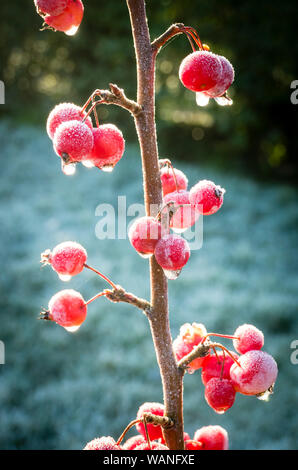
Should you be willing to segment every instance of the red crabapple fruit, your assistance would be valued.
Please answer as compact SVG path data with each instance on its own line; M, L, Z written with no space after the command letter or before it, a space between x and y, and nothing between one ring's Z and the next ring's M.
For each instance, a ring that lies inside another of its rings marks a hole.
M178 190L187 190L188 180L185 174L180 170L173 168L173 170L167 166L164 166L160 171L160 176L162 184L162 188L163 196ZM175 186L177 181L177 187ZM174 175L172 174L174 170ZM175 179L174 177L175 174Z
M54 140L53 142L55 151L62 159L66 164L71 163L75 163L81 161L85 155L89 154L93 146L93 135L91 129L84 123L76 120L73 120L62 123L55 132Z
M90 161L94 166L107 171L111 170L122 157L125 149L125 141L121 132L114 124L105 124L93 129L94 146L84 159Z
M264 336L262 332L254 326L249 324L245 324L238 327L235 332L234 336L240 339L233 339L233 343L235 350L241 354L243 354L251 350L259 350L263 347L264 343Z
M199 442L194 440L188 439L190 440L185 440L185 450L201 450L202 448L202 444Z
M246 395L257 395L262 394L272 387L276 380L278 372L277 364L272 356L265 352L258 350L251 350L240 356L238 361L241 367L240 367L235 363L230 370L230 376L235 390L240 393Z
M202 444L201 450L228 450L228 434L226 430L220 426L216 425L211 425L209 426L205 426L199 429L195 432L194 439Z
M135 435L130 438L123 444L122 449L125 450L135 450L135 448L143 444L147 444L147 442L145 438L141 435Z
M148 412L158 416L164 416L164 405L159 403L153 402L147 402L142 404L139 409L137 415L137 419L142 419L144 413ZM155 440L163 438L162 430L161 426L156 426L148 422L147 428L150 440ZM136 427L139 433L146 439L146 435L145 428L143 422L139 422L141 423L137 423Z
M194 348L200 344L203 339L207 334L207 330L203 324L194 323L190 324L186 323L181 326L179 335L177 337L173 342L173 348L178 362L191 352ZM199 357L195 359L188 365L187 370L190 374L201 368L204 363L206 356L204 357Z
M94 439L88 443L86 445L84 449L82 450L121 450L120 446L118 446L113 438L109 436L102 436L104 437Z
M190 203L196 207L199 212L203 215L210 215L215 213L219 210L223 203L223 197L225 190L211 181L207 180L200 180L196 185L191 188L190 193Z
M151 450L169 450L169 448L163 444L162 444L158 442L151 442ZM146 444L141 444L141 445L136 447L134 450L138 451L143 450L150 450L148 443L144 443Z
M74 331L83 323L86 318L87 312L87 307L86 303L84 299L80 293L74 290L70 289L66 289L59 292L54 295L50 300L49 304L49 308L48 319L54 321L61 326L67 329L70 331Z
M173 207L174 213L170 218L170 222L169 224L172 229L177 232L182 232L196 223L200 215L199 211L195 207L190 204L189 193L188 191L180 190L179 191L175 191L166 195L163 199L164 204L168 204L172 202L174 204L168 205L168 213ZM182 207L178 206L182 205Z
M86 113L82 111L80 107L72 103L61 103L56 105L50 113L47 120L47 132L50 138L53 139L57 129L63 122L75 120L82 121L86 114ZM92 130L92 120L88 117L85 122Z
M67 6L62 13L57 16L53 15L46 15L44 18L44 22L51 28L55 30L64 32L65 34L70 36L74 35L77 31L81 23L83 16L84 12L84 8L83 4L81 0L68 0Z
M205 92L207 93L205 94L213 98L222 96L228 89L230 87L234 80L234 69L232 65L226 58L222 56L218 56L222 66L222 71L220 79L216 85L212 88Z
M222 65L220 60L217 55L207 51L196 51L184 58L179 69L179 78L185 87L195 92L207 91L217 85L221 79L222 69Z
M219 378L230 379L230 369L234 362L232 358L228 355L223 353L224 352L220 352L216 355L210 355L205 358L202 365L202 371L201 376L203 384L206 385L209 380L213 378ZM234 358L237 359L239 357L235 352L230 351ZM224 360L224 365L222 364Z
M205 390L205 398L210 407L214 409L217 413L222 414L225 412L234 404L236 392L235 391L231 380L218 378L214 377L207 382Z
M45 264L51 264L52 268L58 273L59 277L63 280L70 280L71 277L80 273L83 269L87 259L87 253L85 249L79 244L75 242L71 241L67 241L59 244L52 251L46 250L41 256L41 261Z
M68 4L69 0L34 0L37 12L41 15L45 15L47 14L55 16L59 15L64 11Z
M146 257L151 256L154 252L156 245L158 241L161 237L162 229L160 222L153 217L145 216L136 220L132 225L129 230L128 236L131 244L135 249L141 256Z
M159 240L156 246L154 253L157 262L164 270L166 276L170 279L175 279L180 274L181 270L185 265L188 261L190 256L190 249L187 241L180 236L174 234L170 234L165 236Z

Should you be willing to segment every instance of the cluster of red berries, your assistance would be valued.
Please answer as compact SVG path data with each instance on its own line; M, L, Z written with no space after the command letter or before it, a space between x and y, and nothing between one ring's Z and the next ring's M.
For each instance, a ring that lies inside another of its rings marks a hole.
M72 289L66 289L58 292L49 300L48 310L41 312L41 318L55 322L69 331L73 332L77 330L85 320L87 315L87 307L89 303L105 293L100 293L93 298L86 302L80 293ZM41 254L41 262L45 265L51 265L52 269L58 274L61 280L68 281L74 276L80 273L85 267L91 270L103 278L115 289L115 285L108 278L98 271L86 264L87 258L87 251L79 244L72 241L67 241L58 245L52 250L47 250Z
M211 181L205 180L200 181L187 192L188 180L185 174L180 170L173 168L169 160L161 160L161 167L160 174L163 196L163 205L157 217L147 216L142 217L136 220L131 226L128 233L130 242L137 252L144 257L149 257L154 254L157 262L163 269L166 275L170 279L176 279L185 265L188 261L190 256L190 248L188 242L178 234L170 234L170 228L175 232L181 233L196 223L200 215L210 215L215 213L219 210L223 203L223 197L225 190Z
M131 437L122 444L121 443L122 438L116 442L111 436L93 439L85 446L84 450L169 450L165 443L161 426L149 423L145 425L143 419L146 412L160 417L164 416L164 405L160 403L155 403L147 402L140 406L137 414L136 427L139 433ZM193 439L191 439L188 433L184 433L185 450L228 450L228 435L226 430L220 426L214 426L206 426L199 429L195 432Z
M81 23L84 12L84 6L81 0L34 0L37 12L44 20L44 29L51 29L61 31L70 36L74 35L77 31Z
M88 114L80 107L72 103L61 103L54 108L50 113L47 120L47 131L49 136L53 141L54 150L61 159L63 171L67 174L74 174L76 163L80 162L87 167L91 167L95 166L104 171L111 171L119 160L122 158L125 148L125 141L121 132L114 124L106 124L93 127L92 121Z
M178 362L184 358L200 345L204 344L207 337L212 335L232 338L236 353L227 349L216 342L216 347L221 347L223 351L217 352L215 346L212 348L213 354L208 350L204 357L199 357L190 362L187 372L192 373L198 369L202 370L201 378L205 388L205 398L207 402L217 413L221 414L227 411L234 404L236 392L246 395L255 395L265 400L272 391L278 372L277 365L272 356L261 350L264 343L263 333L253 325L245 324L238 327L233 336L229 336L213 334L208 334L203 324L192 323L194 324L185 324L180 328L180 333L173 343L174 351Z
M144 437L140 435L131 437L123 446L122 446L115 441L112 437L108 436L104 436L100 438L96 438L86 444L85 448L82 450L134 450L138 451L151 450L169 450L169 448L159 442L154 441L150 443L150 448L148 443Z

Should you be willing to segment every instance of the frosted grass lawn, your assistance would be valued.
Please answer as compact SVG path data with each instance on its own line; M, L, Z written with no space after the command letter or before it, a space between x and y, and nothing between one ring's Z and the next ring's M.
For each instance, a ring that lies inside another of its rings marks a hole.
M117 438L127 423L135 417L138 407L143 401L161 401L161 385L146 318L137 309L125 304L115 305L102 298L90 305L87 320L77 333L71 334L54 324L36 320L41 306L46 307L51 296L60 289L70 287L79 290L86 299L105 287L105 283L90 272L84 272L67 284L61 282L51 268L41 268L39 261L41 252L65 240L76 240L87 249L90 264L100 269L117 283L143 297L149 297L147 261L140 258L125 240L98 240L95 235L97 205L104 202L116 205L118 195L127 195L127 204L142 202L141 168L137 148L128 147L124 157L111 175L80 166L73 178L63 175L45 132L31 128L16 128L3 122L0 126L1 154L1 283L0 338L6 345L6 364L0 366L0 449L81 449L88 440L100 435L111 435ZM204 219L204 243L201 250L192 253L189 263L178 280L169 282L172 332L175 337L183 322L204 322L208 330L231 334L237 326L245 322L254 324L265 333L265 350L274 356L280 368L275 393L269 403L237 395L234 407L224 415L216 415L205 402L200 374L187 375L185 382L185 428L191 434L200 426L219 423L228 430L232 449L295 449L298 441L297 410L298 401L297 384L298 366L290 363L290 343L298 337L297 295L298 277L297 264L298 192L291 186L262 184L227 171L223 173L199 166L183 165L176 163L190 178L190 185L203 178L212 179L227 190L224 205L218 214Z

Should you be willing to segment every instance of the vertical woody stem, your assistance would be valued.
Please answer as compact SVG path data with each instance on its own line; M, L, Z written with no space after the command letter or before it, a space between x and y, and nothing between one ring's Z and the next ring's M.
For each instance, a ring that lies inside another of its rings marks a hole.
M155 119L155 68L156 50L151 45L144 0L127 0L134 42L137 65L137 79L138 83L137 98L138 103L142 108L142 112L135 116L135 122L141 151L143 171L144 193L146 213L150 215L150 206L159 206L162 202L161 180L159 175L158 154ZM178 368L172 346L172 340L169 323L167 281L162 270L153 256L150 261L151 299L152 310L149 316L150 325L155 349L162 380L165 410L165 415L172 419L175 424L173 428L163 430L167 445L172 450L179 450L184 449L183 430L183 372Z

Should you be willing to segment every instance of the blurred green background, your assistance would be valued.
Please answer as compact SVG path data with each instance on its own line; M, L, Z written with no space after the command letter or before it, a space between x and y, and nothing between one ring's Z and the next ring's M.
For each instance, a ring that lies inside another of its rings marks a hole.
M88 272L84 272L65 286L50 268L40 269L39 253L65 240L75 239L87 248L90 263L130 290L143 297L149 297L147 262L137 256L126 240L97 240L95 230L98 219L94 213L98 204L107 202L117 208L117 195L127 195L127 205L142 202L141 166L133 123L122 110L103 106L100 110L101 121L116 123L123 132L127 143L125 155L111 175L81 167L73 177L63 175L45 130L46 117L53 106L62 101L84 102L94 88L106 88L108 82L115 82L126 89L128 96L134 97L136 84L134 55L125 1L102 2L86 0L84 20L77 35L71 38L61 33L39 32L41 18L36 14L31 0L2 3L0 22L0 77L6 84L6 104L0 106L1 178L0 193L1 207L0 339L6 346L6 365L0 365L0 449L81 449L88 440L99 435L118 436L143 402L162 399L160 380L146 318L130 306L111 304L103 298L89 307L88 319L77 333L72 335L53 324L36 321L41 305L46 307L50 297L61 288L73 287L89 298L106 285ZM230 1L148 0L147 5L152 37L156 37L173 22L180 21L197 28L202 40L233 63L237 76L230 93L235 102L232 107L222 108L213 103L206 108L197 108L193 93L183 88L177 77L179 64L190 48L186 38L178 37L159 54L157 64L157 124L161 157L168 157L188 175L191 185L201 178L211 179L226 188L225 204L216 216L204 218L204 243L201 250L193 252L187 267L176 281L170 282L171 325L175 337L182 322L204 322L208 330L231 334L240 323L253 323L265 332L265 349L276 358L280 371L275 393L269 403L238 395L235 404L224 416L216 415L204 401L200 373L185 378L185 427L190 434L203 425L220 424L229 430L231 449L297 449L297 365L290 363L291 342L298 338L297 301L298 272L297 239L298 220L297 197L297 107L290 103L290 83L298 78L296 29L297 7L295 1L279 2L252 1L244 3Z

